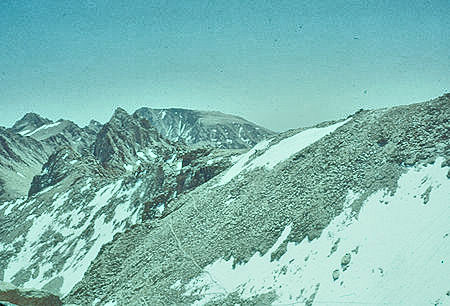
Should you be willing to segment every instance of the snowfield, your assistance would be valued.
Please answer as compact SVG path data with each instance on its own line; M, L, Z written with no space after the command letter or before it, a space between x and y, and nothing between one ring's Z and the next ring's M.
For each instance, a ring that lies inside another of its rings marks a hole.
M344 211L329 224L318 239L311 241L304 239L300 244L288 243L287 252L277 261L270 261L271 255L289 235L292 226L287 226L273 247L265 254L255 254L248 263L232 268L233 258L227 261L221 259L207 266L201 275L184 286L186 296L192 295L196 291L201 290L203 298L195 304L200 305L223 298L233 292L237 292L244 299L273 291L279 297L274 305L301 303L313 300L313 304L328 305L357 304L392 305L419 305L450 304L449 284L450 266L449 260L450 248L450 180L446 177L448 168L441 166L443 159L439 158L433 165L413 167L398 180L398 188L393 196L383 190L371 195L365 202L358 216L352 214L351 203L360 196L349 190ZM178 282L172 286L181 287Z

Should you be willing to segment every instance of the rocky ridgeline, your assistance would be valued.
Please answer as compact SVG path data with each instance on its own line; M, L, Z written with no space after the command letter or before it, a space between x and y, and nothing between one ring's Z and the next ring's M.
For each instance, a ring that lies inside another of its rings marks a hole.
M43 126L49 124L50 124L54 123L50 120L46 118L41 117L40 115L33 113L27 113L26 115L15 123L11 129L12 132L20 134L21 133L25 134L30 133Z
M218 112L199 111L184 109L161 109L141 108L135 112L135 115L148 120L158 131L162 136L172 141L182 141L191 146L196 145L205 145L218 148L239 149L247 149L252 147L262 140L274 135L274 132L257 125L237 116L229 115Z
M136 141L139 146L148 146L150 141L154 141L156 145L153 149L163 151L168 155L176 140L180 144L185 142L189 145L240 149L249 147L273 133L241 118L214 112L204 112L185 110L167 110L167 117L156 119L156 110L145 108L139 110L132 116L128 116L124 110L118 109L111 120L105 127L100 123L92 120L88 126L82 128L71 121L62 119L55 122L33 113L28 113L9 129L1 128L0 150L3 154L0 166L0 199L9 200L26 195L34 176L38 174L49 156L61 147L68 147L88 158L94 152L95 157L106 167L117 170L133 163L133 151L136 147L132 141ZM114 155L115 160L104 160ZM150 120L150 126L142 127L143 122L148 125ZM150 152L150 155L164 153ZM159 139L162 133L165 140ZM137 138L128 138L129 134ZM113 152L124 152L115 154ZM134 118L129 120L125 118Z
M104 246L80 282L66 298L65 302L87 305L91 303L121 305L186 304L196 303L214 305L294 303L374 301L381 303L396 301L426 303L444 301L450 288L446 288L449 243L448 220L450 213L448 206L450 151L450 94L428 102L372 111L360 111L343 121L326 123L312 128L289 131L260 144L238 159L234 158L232 167L192 191L169 202L166 207L171 213L158 219L139 224L116 236L112 242ZM360 284L370 286L359 289Z
M88 126L81 128L70 120L61 120L54 122L48 119L33 113L28 113L21 119L14 124L10 131L14 133L40 141L45 146L48 151L52 152L59 147L63 145L72 147L75 150L81 153L89 151L91 145L95 139L97 134L101 127L101 124L93 120Z

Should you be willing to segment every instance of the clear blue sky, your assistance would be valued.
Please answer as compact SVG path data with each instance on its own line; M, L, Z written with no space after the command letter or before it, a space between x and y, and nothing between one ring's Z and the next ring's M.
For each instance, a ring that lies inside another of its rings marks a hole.
M252 121L278 131L341 117L362 108L374 108L423 101L449 91L450 77L450 0L415 1L358 1L325 0L223 1L147 1L91 0L69 1L51 0L27 1L0 0L0 125L9 126L27 112L36 112L51 119L68 118L84 126L93 118L105 123L119 105L130 112L142 106L157 107L179 107L220 111L240 115Z

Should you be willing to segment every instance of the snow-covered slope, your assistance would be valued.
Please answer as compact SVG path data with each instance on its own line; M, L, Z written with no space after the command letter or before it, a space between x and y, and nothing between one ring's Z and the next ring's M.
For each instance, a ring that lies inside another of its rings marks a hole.
M105 245L82 279L64 301L70 303L105 305L146 305L166 304L231 305L239 304L256 305L316 304L321 305L362 304L399 304L414 305L450 303L448 282L450 241L448 224L450 220L450 146L449 142L450 94L428 102L374 111L361 111L344 120L326 123L312 128L290 131L261 143L248 153L232 159L235 164L222 174L168 204L171 213L160 219L137 225L126 232L116 236L110 244Z
M231 157L236 152L207 149L192 150L181 145L174 145L159 137L149 124L118 110L108 124L99 132L95 146L97 155L77 152L70 146L61 147L52 154L42 168L40 174L34 177L28 196L12 201L0 202L0 279L25 287L44 289L62 295L67 294L82 277L103 246L112 240L115 234L123 232L142 220L159 218L172 212L168 205L171 200L207 181L223 171L231 162ZM16 135L28 141L32 138Z
M197 111L184 109L161 109L141 108L134 113L150 121L153 126L165 137L173 141L181 140L190 145L208 145L219 148L228 148L237 149L250 148L262 140L274 134L274 133L266 129L237 116L229 115L218 112Z

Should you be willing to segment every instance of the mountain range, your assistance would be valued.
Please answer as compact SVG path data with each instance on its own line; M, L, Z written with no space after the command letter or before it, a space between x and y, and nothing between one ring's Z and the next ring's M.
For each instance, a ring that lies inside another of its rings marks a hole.
M450 303L449 273L450 233L448 226L450 218L450 93L430 101L378 110L361 110L347 117L277 134L238 117L218 113L176 109L139 109L132 115L118 108L108 123L93 122L84 129L67 120L53 121L28 113L11 128L0 128L0 244L0 279L19 287L40 289L68 305L250 305L371 303L417 305ZM0 291L0 299L13 303L19 301Z

